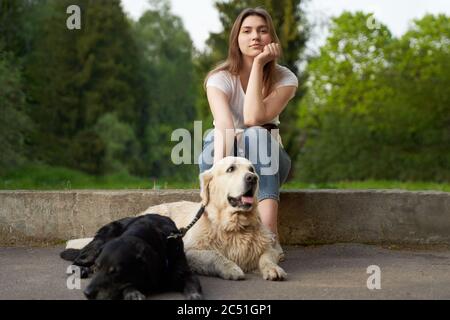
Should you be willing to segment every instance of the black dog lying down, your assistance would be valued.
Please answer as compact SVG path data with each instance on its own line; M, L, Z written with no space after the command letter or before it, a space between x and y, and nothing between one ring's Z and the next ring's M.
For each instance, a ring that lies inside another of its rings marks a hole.
M81 277L86 279L92 272L94 275L90 283L86 288L84 293L88 299L145 299L145 294L172 290L183 292L187 299L202 299L202 290L198 279L189 269L184 251L182 238L167 238L173 231L177 234L178 230L172 219L155 214L148 214L143 216L126 218L112 222L99 229L94 238L87 246L80 250L76 249L68 249L59 254L63 259L73 261L73 264L81 268Z

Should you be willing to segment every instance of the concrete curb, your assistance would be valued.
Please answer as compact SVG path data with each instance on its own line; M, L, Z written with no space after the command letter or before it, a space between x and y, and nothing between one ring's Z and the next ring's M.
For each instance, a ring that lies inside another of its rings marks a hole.
M450 193L442 192L417 192L394 190L294 190L281 192L279 229L281 242L285 244L318 244L342 242L408 244L450 244ZM181 200L200 201L198 190L122 190L118 191L100 190L73 190L69 191L0 191L0 245L19 245L32 239L39 241L53 241L92 236L99 227L113 220L136 214L152 205Z

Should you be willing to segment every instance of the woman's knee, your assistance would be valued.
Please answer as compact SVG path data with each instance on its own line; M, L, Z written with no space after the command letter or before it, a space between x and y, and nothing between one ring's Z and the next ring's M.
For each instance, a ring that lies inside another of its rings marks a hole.
M206 146L200 154L198 158L198 162L200 173L201 173L209 169L213 166L214 160L214 154L213 145L211 144Z
M243 136L244 142L244 151L245 157L249 159L253 163L258 166L262 168L267 167L278 167L279 162L280 150L281 147L278 141L271 134L267 129L258 126L247 128L244 132Z
M253 127L249 127L244 130L243 135L244 139L255 145L256 145L265 137L267 141L267 139L270 135L269 131L260 126L251 126Z
M261 152L267 152L272 144L272 139L270 135L269 131L259 126L254 126L245 129L243 133L243 137L244 147L246 157L253 155L255 156L258 155L258 158L262 158Z
M211 168L213 164L214 160L214 134L213 130L207 134L204 140L202 151L199 156L198 159L199 168L200 172L201 173Z

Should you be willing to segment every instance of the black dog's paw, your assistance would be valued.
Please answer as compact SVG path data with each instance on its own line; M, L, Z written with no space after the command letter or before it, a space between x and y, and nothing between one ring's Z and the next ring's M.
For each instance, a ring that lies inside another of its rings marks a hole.
M82 250L76 249L66 249L60 253L60 257L65 260L73 262L78 256L81 251Z
M186 276L184 289L183 293L186 299L191 300L203 300L202 288L199 281L198 277L192 274L190 274Z
M202 294L198 292L194 293L191 293L186 296L187 299L190 300L202 300L204 299Z
M124 292L124 300L145 300L146 298L147 297L140 292L136 290L129 290L131 291Z
M82 279L89 278L90 274L92 274L92 269L89 267L80 267L80 276Z
M71 265L67 268L66 273L66 274L70 275L75 274L79 276L82 279L88 278L92 273L92 268L88 267L81 266L75 265Z
M85 279L83 278L88 278L92 271L90 267L87 267L75 265L71 265L67 268L66 273L66 274L70 275L74 274L78 274L80 278Z

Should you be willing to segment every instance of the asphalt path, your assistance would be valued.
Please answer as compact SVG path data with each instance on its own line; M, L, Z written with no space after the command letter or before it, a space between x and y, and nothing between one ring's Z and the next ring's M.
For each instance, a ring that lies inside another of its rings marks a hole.
M332 245L297 247L285 247L286 260L280 264L288 274L287 281L273 282L264 280L259 274L253 273L247 274L245 280L234 281L202 276L200 277L205 299L218 300L267 300L357 299L450 299L450 253L448 249L431 248L426 249L414 248L391 249L378 246L355 244L334 244ZM72 288L76 283L65 274L70 263L58 257L63 246L43 248L27 247L0 248L0 299L14 300L18 299L35 300L73 300L84 299L82 290L87 284L89 280L82 279L80 289ZM171 292L147 297L151 299L184 299L180 293Z

